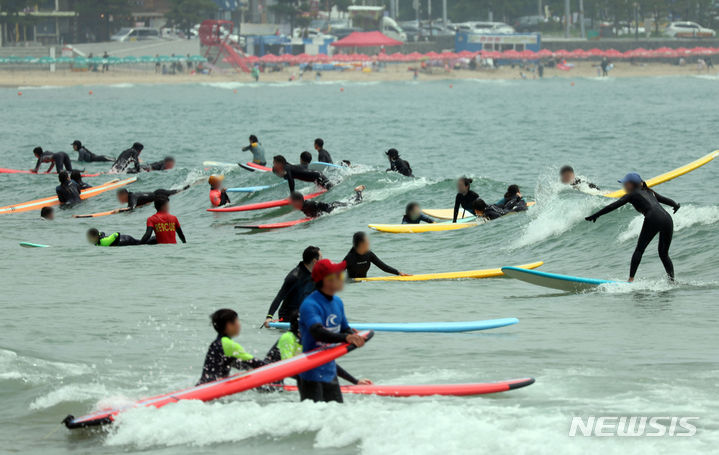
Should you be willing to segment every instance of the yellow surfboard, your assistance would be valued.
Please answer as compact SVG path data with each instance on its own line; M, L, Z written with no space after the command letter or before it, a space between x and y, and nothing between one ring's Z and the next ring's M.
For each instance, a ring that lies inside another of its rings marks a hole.
M421 210L424 214L433 218L445 220L452 220L454 212L453 207L448 209L429 209ZM465 209L460 208L458 216L460 217L469 216L473 216L464 210ZM528 207L534 206L537 202L531 201L526 203Z
M646 181L647 186L652 187L667 182L692 171L708 163L718 156L719 156L719 150L715 150L699 159L683 166L650 179ZM605 197L612 198L619 198L625 195L625 191L621 189L610 193L604 194Z
M463 229L474 227L480 224L472 218L472 221L460 220L456 223L449 222L414 224L369 224L368 227L379 232L394 233L417 233L430 232L447 231Z
M365 278L358 278L353 280L360 282L391 281L401 281L405 282L439 280L475 279L501 277L504 275L500 267L495 269L476 270L456 272L436 273L414 275L410 276L389 276ZM542 261L518 266L518 268L529 269L534 269L539 267L545 263Z

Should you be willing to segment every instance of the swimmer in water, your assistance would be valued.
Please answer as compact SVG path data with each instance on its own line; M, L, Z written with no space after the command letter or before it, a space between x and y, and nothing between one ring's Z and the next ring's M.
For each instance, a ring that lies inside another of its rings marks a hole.
M402 224L419 224L422 222L431 223L436 222L431 218L423 214L422 214L420 206L417 202L411 202L407 204L405 214L402 219Z
M54 209L51 207L44 207L41 209L40 216L45 220L50 221L54 221Z
M299 166L289 164L283 155L278 155L273 158L273 173L278 176L288 181L290 193L295 192L295 180L315 183L318 186L327 190L331 189L332 185L328 178L319 172L303 168Z
M253 156L252 162L259 165L264 166L267 164L265 157L265 152L256 135L249 135L249 145L242 148L242 151L250 151Z
M163 160L144 165L141 166L141 169L148 172L153 171L170 170L175 167L175 161L174 157L170 156L166 156Z
M345 207L358 204L362 201L362 193L366 188L363 184L355 188L355 196L351 202L345 202L337 201L328 203L310 200L305 200L303 194L295 191L291 194L290 198L291 204L296 210L301 210L308 218L315 218L323 214L330 213L335 209L339 207Z
M460 208L464 209L463 218L467 213L471 214L474 213L474 209L473 202L479 198L479 195L470 189L473 179L465 177L462 177L457 180L457 190L458 192L455 199L455 203L453 215L453 223L456 223L458 218Z
M366 278L371 265L375 265L385 272L389 274L401 276L411 276L402 272L386 264L377 257L371 250L369 238L365 232L356 232L353 236L353 246L347 254L344 259L347 269L347 274L349 278Z
M80 190L76 183L70 179L70 177L67 171L61 171L58 176L60 184L56 188L56 193L59 201L62 206L70 206L81 202L80 194Z
M231 202L226 190L222 184L224 179L224 175L213 175L209 177L208 182L210 186L210 191L209 195L210 201L213 207L223 206Z
M99 229L92 228L87 231L86 236L89 243L96 246L109 247L116 247L140 245L139 241L131 236L118 233L120 232L115 232L109 235L105 235L105 233L98 230Z
M34 147L33 153L37 160L35 168L31 171L37 174L42 163L51 163L46 173L50 173L55 168L58 173L62 172L64 170L71 172L72 168L70 158L65 152L59 152L55 153L47 151L43 151L42 147Z
M82 180L82 176L79 170L73 170L71 173L71 179L78 187L80 191L90 188L92 186Z
M328 151L324 149L324 140L320 138L316 138L314 142L314 147L318 154L318 162L328 163L331 164L333 163L332 159Z
M312 157L311 153L307 151L303 151L300 155L300 162L299 167L300 167L304 169L309 169L309 165L310 165L312 161Z
M400 158L398 150L394 148L387 150L386 154L388 158L390 163L390 167L386 172L396 172L408 177L414 177L412 169L409 163L405 160Z
M591 189L599 190L599 187L593 183L584 181L580 178L576 177L574 170L571 166L565 164L560 170L560 179L563 184L570 185L575 188L585 183Z
M670 280L674 281L674 269L673 264L668 254L673 235L673 220L670 214L663 208L661 204L672 207L675 214L679 210L680 204L651 190L637 173L630 173L618 182L623 184L626 194L618 200L584 219L594 222L601 216L611 212L624 205L629 203L640 213L644 215L644 221L630 265L629 282L633 282L644 252L651 241L659 234L658 253Z
M232 368L243 370L258 368L264 365L263 361L256 359L239 344L232 339L240 334L241 326L236 311L229 309L219 309L211 315L211 319L213 327L217 333L217 337L210 345L205 359L201 377L197 385L214 381L229 376Z

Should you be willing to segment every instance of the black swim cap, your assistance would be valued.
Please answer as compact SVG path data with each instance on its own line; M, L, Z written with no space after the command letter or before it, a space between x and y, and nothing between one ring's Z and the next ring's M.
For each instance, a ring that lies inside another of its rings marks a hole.
M82 145L81 141L77 140L76 140L70 145L73 146L82 147Z
M572 166L566 165L560 169L560 175L565 173L570 172L574 173L574 168L573 170Z
M397 149L393 148L391 149L390 149L385 153L390 157L395 158L399 157L399 153Z
M139 143L140 142L135 142L132 147L134 149L138 151L142 151L144 148L143 144Z
M36 154L42 154L43 152L43 148L38 146L33 149L33 153Z

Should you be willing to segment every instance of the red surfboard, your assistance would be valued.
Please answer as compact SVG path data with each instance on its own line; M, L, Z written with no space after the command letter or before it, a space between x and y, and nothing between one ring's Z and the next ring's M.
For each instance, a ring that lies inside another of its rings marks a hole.
M303 218L303 219L274 223L255 225L238 225L234 228L243 229L257 229L261 230L274 229L285 228L308 222L313 220L315 218Z
M195 400L208 401L245 391L289 377L299 374L330 362L354 350L356 346L345 343L338 343L324 346L303 354L258 368L233 375L226 378L178 391L149 398L118 408L101 410L79 418L69 415L63 421L67 428L74 429L111 423L118 414L133 408L146 407L152 407L159 408L183 400ZM371 339L374 333L370 330L357 333L367 340Z
M36 173L29 170L20 170L16 169L0 168L0 174L4 173L9 174L28 174L45 175L49 174L50 175L57 175L57 172L50 173L42 172L38 172ZM102 175L102 173L94 173L90 174L82 174L82 177L96 177Z
M212 212L224 213L225 212L238 212L258 210L285 206L290 205L289 199L280 199L282 200L277 200L257 203L230 207L224 207L207 209L207 211ZM304 196L305 200L312 199L317 197L326 192L326 189L321 191Z
M536 381L532 378L525 378L489 383L445 384L409 385L359 385L341 386L342 393L355 394L361 394L400 397L440 395L441 396L466 396L495 393L521 388L532 384ZM298 387L289 385L284 385L283 389L289 391L296 391Z
M260 165L252 162L247 162L249 163L238 163L240 167L251 172L271 172L272 168Z

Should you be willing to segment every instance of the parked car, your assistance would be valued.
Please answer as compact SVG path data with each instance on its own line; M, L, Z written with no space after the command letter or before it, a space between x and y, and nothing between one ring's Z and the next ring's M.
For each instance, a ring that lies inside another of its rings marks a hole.
M515 33L515 29L503 22L466 22L459 25L459 30L464 31L469 31L474 33L489 34L508 34Z
M109 38L113 41L125 42L130 41L153 40L158 40L162 38L159 30L152 28L138 27L136 28L122 28Z
M686 21L682 22L672 22L664 29L664 35L676 38L707 38L716 36L716 32L711 29L705 28L694 22L689 22Z
M528 16L523 16L518 18L514 25L515 29L520 32L529 32L538 31L541 25L547 21L544 16L536 15L532 15Z
M431 24L433 25L426 25L422 26L421 30L422 34L425 38L430 39L438 37L455 36L456 32L450 29L437 25Z
M408 42L414 42L422 40L422 30L418 26L416 21L404 21L399 24L402 28L406 34Z

